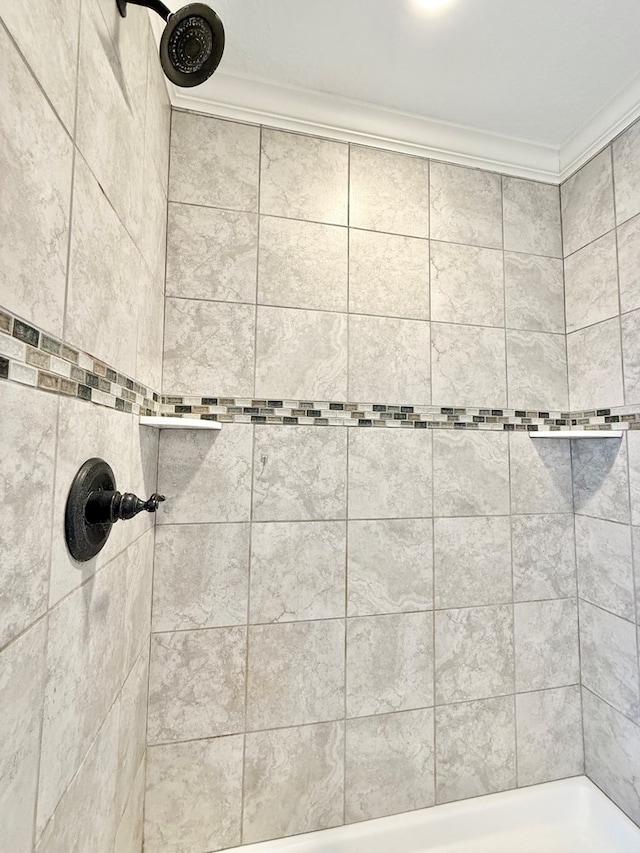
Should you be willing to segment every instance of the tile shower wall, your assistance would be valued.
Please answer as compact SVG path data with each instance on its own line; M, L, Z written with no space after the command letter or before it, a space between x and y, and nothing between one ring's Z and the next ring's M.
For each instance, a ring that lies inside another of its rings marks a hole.
M640 760L640 694L638 661L638 570L640 558L640 436L634 431L625 433L622 439L572 443L575 506L586 768L587 774L636 821L640 823L640 794L637 784L637 767ZM638 333L640 320L640 124L633 125L561 187L564 234L570 406L574 408L633 404L640 398Z
M579 774L583 766L572 482L568 442L535 443L521 433L227 424L217 434L162 435L158 478L170 499L158 520L153 600L145 850L149 853L202 853ZM481 406L567 407L559 196L557 188L354 146L174 111L170 176L164 388L166 394Z
M139 853L141 846L152 567L154 530L149 517L117 526L100 556L80 565L70 560L63 541L63 515L69 485L79 465L91 456L102 456L113 466L119 486L146 495L156 487L157 437L139 428L136 417L69 397L72 381L62 382L62 396L37 389L38 371L51 358L63 376L70 363L27 345L3 325L0 336L0 492L3 510L0 552L0 847L12 853ZM3 97L0 119L1 246L0 312L13 314L75 350L86 350L101 362L151 388L158 389L161 370L165 224L169 134L169 107L146 12L130 6L126 22L119 20L114 2L90 0L40 4L27 16L23 4L0 1L0 57Z

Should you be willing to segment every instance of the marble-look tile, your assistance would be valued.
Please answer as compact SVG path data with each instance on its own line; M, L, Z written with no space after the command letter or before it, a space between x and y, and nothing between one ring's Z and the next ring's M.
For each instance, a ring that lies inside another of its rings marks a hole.
M551 409L565 411L568 407L568 392L565 336L539 332L510 330L506 332L508 400L510 408L540 410Z
M158 632L237 625L246 622L249 561L249 524L161 524L156 530L153 593L153 630Z
M573 509L571 454L571 449L567 442L533 441L527 433L513 433L509 435L511 491L511 511L515 514L571 513Z
M432 241L431 246L431 316L434 321L462 324L466 323L487 326L504 326L504 287L503 252L499 250Z
M576 579L574 519L572 514L559 515L533 515L511 516L512 537L514 601L528 601L570 597L576 595Z
M350 188L349 225L353 227L426 238L429 234L429 163L427 159L409 156L393 152L353 145L350 151Z
M164 331L164 276L155 279L146 264L142 260L138 282L138 319L136 343L136 365L134 375L138 381L145 384L152 389L160 389L162 385L162 370ZM164 248L160 250L164 253Z
M0 654L0 791L0 811L2 815L2 842L11 853L32 853L33 824L38 780L38 767L45 678L45 645L47 629L46 619L40 621Z
M165 199L165 209L168 192L168 181L172 109L161 65L158 62L157 45L153 29L149 26L147 58L147 85L145 117L145 164L149 164L155 171L159 179Z
M640 403L640 355L638 351L638 341L640 333L640 310L636 310L621 317L622 350L624 379L624 391L625 405L629 406Z
M282 521L336 519L346 518L347 446L347 430L333 429L324 430L312 427L293 427L284 429L280 426L262 426L255 434L253 501L253 521Z
M637 260L640 255L640 216L637 216L617 228L618 258L618 272L620 296L620 311L625 313L640 307L640 270Z
M628 469L631 515L631 523L634 525L640 525L640 431L631 430L626 433L628 464ZM640 563L636 564L640 567Z
M506 433L480 432L462 432L438 430L434 432L433 440L434 466L434 516L505 515L509 514L509 476L508 439Z
M56 431L58 402L55 397L4 381L0 386L0 408L5 414L0 423L0 490L3 506L3 519L0 531L0 641L0 649L44 613L47 607L51 540L51 506L53 495Z
M348 274L348 232L346 228L296 220L262 216L260 226L258 281L258 303L270 305L332 311L347 311Z
M578 643L578 621L576 599L515 603L514 616L516 691L521 692L545 689L574 684L580 682L580 665Z
M429 320L429 242L423 239L351 229L349 235L349 310L356 313Z
M247 730L260 730L343 718L344 713L344 656L345 633L344 620L326 620L322 621L254 626L249 627L249 640L247 690Z
M430 170L431 208L431 228L430 235L432 239L502 249L502 201L501 178L499 174L432 161Z
M169 298L165 302L165 327L163 373L163 386L169 394L204 395L213 394L249 397L253 396L255 306Z
M617 317L567 335L567 352L569 383L570 406L572 410L619 406L624 405L622 370L622 358L620 336L620 321Z
M431 613L404 613L399 614L351 618L347 623L347 685L346 708L348 717L364 716L425 707L433 705L433 617Z
M259 127L174 110L172 114L171 139L171 153L169 183L169 200L257 213L260 133Z
M250 623L283 622L345 617L346 522L317 522L255 523L252 528L251 564Z
M346 314L274 307L259 306L257 318L255 392L257 396L275 399L287 398L317 400L342 400L347 398L347 351L348 335Z
M436 803L444 803L511 789L516 786L516 741L514 699L509 696L436 708Z
M564 251L565 257L601 236L614 227L613 179L610 148L606 148L584 166L561 186L561 195Z
M640 212L640 176L638 172L638 163L640 159L640 125L637 121L615 140L612 145L613 155L613 167L615 179L615 195L616 217L617 222L621 223Z
M572 456L573 488L576 513L628 524L630 519L627 461L627 448L624 436L622 440L610 439L594 439L572 441Z
M113 853L140 853L143 845L145 783L146 769L146 762L142 761L139 766L135 781L128 798L125 809L120 820L117 828Z
M478 406L505 407L507 399L505 336L503 329L484 327L431 323L432 398L434 405Z
M579 685L524 694L516 696L518 786L533 785L583 774L584 768L581 697Z
M166 295L196 299L251 303L255 302L258 222L255 214L221 210L191 205L171 203L168 208Z
M563 270L562 260L508 252L504 252L506 319L507 328L558 333L564 334L565 328Z
M125 656L124 616L126 560L118 557L50 611L49 622L47 668L48 673L45 697L38 803L37 826L40 833L52 815L61 797L80 765L107 714L122 682Z
M637 769L640 764L640 728L587 690L583 690L583 701L585 744L585 770L587 775L618 805L637 823L640 823L640 802L637 785Z
M514 649L512 608L509 604L495 606L438 611L435 615L435 658L436 704L438 705L513 693L514 687Z
M432 551L433 542L432 521L428 519L394 519L390 520L356 521L349 522L349 545L347 557L348 587L347 610L349 616L358 616L432 609L433 604Z
M248 843L313 831L339 825L343 823L344 791L344 723L330 722L311 726L248 734L246 738L246 751L244 785L243 842Z
M577 572L580 597L602 608L631 621L635 620L635 602L631 538L631 529L628 525L584 516L578 514L575 518Z
M581 676L583 686L594 692L627 716L636 721L640 718L640 704L636 626L585 601L580 601L580 630Z
M399 404L408 401L412 403L429 405L431 401L430 372L430 330L429 323L422 321L358 315L349 315L349 398L358 401L372 401L388 404Z
M122 611L123 625L121 639L123 646L123 678L129 672L143 650L147 646L151 629L151 609L154 555L153 550L154 530L149 530L128 548L122 558L125 565L125 593Z
M241 826L243 759L243 736L232 736L221 738L150 747L148 751L147 776L147 790L145 806L145 850L150 853L206 853L241 844Z
M387 429L372 430L350 429L349 434L349 456L348 460L349 478L348 511L350 519L403 518L427 517L432 515L432 442L430 433L415 430L407 431Z
M612 231L568 257L565 262L565 295L567 332L571 332L614 317L619 313L616 234Z
M30 74L6 32L0 32L0 53L2 57L3 107L0 122L0 182L2 186L3 200L0 216L0 231L3 236L0 254L3 273L0 285L0 304L55 334L62 334L65 292L73 145ZM30 39L29 28L25 29L23 9L9 4L9 26L12 18L20 22L19 32ZM57 22L64 12L58 7L53 17ZM47 59L44 63L52 61L47 47Z
M371 819L428 807L434 804L434 713L432 708L401 713L348 720L346 724L345 783L345 819L347 823Z
M504 176L503 183L504 226L504 241L506 250L562 258L562 237L560 215L560 197L558 187L551 185Z
M235 627L159 634L152 635L149 692L148 742L152 744L173 741L184 741L233 734L242 731L244 723L246 628Z
M221 521L248 521L250 516L253 429L250 425L233 424L218 432L177 431L162 431L159 445L158 488L167 499L157 517L157 524L214 522Z
M123 686L119 699L118 760L116 792L117 818L121 817L134 790L141 765L143 765L146 752L149 670L149 646L147 637L144 648L131 670Z
M443 518L434 520L434 569L435 607L439 609L467 607L510 602L512 598L511 554L511 537L509 517Z
M343 225L347 225L348 202L349 148L346 144L316 137L263 128L261 147L260 198L260 213L265 214Z

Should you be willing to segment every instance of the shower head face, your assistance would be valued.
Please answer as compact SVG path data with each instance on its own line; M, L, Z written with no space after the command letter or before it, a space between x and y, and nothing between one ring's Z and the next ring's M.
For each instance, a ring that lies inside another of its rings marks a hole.
M176 85L182 87L192 87L200 84L210 77L219 65L224 50L225 36L222 22L214 10L202 3L193 3L185 6L169 18L161 39L160 50L161 65L166 76Z

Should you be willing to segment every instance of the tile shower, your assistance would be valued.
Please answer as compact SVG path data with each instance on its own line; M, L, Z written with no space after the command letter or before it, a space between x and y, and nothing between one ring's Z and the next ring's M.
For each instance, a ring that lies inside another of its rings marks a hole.
M38 63L45 32L25 31L2 4L3 77L10 81L2 163L25 162L38 141L38 164L1 174L13 203L2 215L6 278L0 286L0 393L3 399L0 482L10 511L0 534L2 587L11 594L0 598L0 808L11 853L132 853L141 849L144 789L146 853L202 853L586 773L636 821L640 821L635 769L640 761L640 709L636 586L640 492L640 431L625 429L622 439L533 442L529 429L593 424L634 426L640 406L639 318L640 127L632 127L559 188L409 156L173 110L171 122L146 16L135 9L121 29L109 4L67 1L56 19L79 63L59 77ZM93 454L115 461L119 480L145 494L159 486L169 497L156 521L115 530L106 550L80 572L66 554L60 524L69 483L79 464ZM162 406L163 412L223 421L220 433L154 432L138 426L136 414Z

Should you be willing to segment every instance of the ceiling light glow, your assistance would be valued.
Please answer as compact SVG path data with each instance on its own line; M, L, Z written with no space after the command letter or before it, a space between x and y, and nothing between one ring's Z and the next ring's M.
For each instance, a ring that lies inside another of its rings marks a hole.
M444 7L450 4L453 0L412 0L414 8L421 12L434 12L439 11Z

